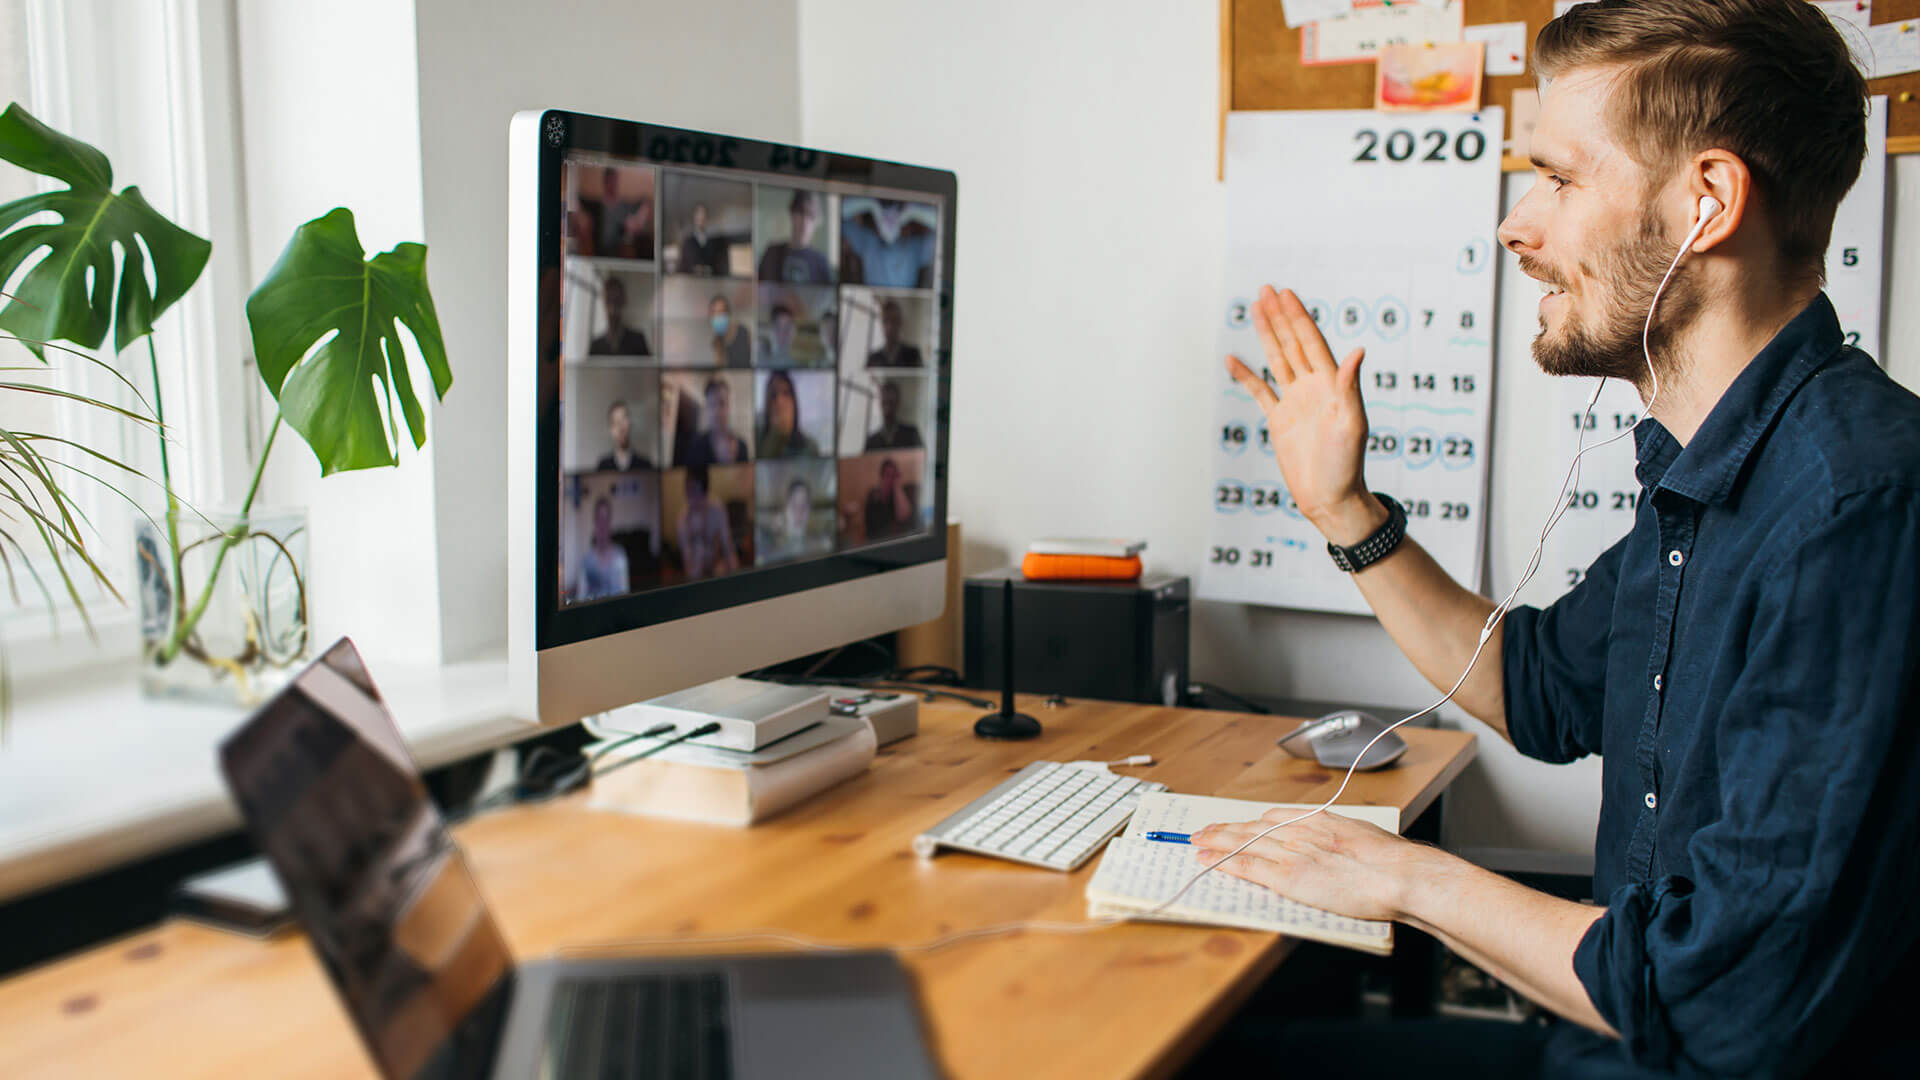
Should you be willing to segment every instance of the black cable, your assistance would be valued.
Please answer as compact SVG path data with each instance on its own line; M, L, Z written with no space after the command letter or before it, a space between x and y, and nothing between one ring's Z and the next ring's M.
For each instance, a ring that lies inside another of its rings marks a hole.
M1186 691L1191 695L1196 694L1203 696L1216 696L1241 707L1242 711L1260 714L1271 714L1271 710L1253 701L1217 686L1199 681L1190 681Z
M951 690L910 683L898 682L884 676L866 677L807 677L791 675L773 675L766 678L786 685L807 686L843 686L853 688L891 690L919 694L927 703L939 698L946 698L979 708L995 708L997 703Z
M873 639L861 639L831 650L824 654L804 671L800 677L804 679L815 678L821 670L844 654L848 649L859 646L874 650L884 657L887 667L883 671L891 669L896 660L895 653Z
M563 755L545 746L535 747L520 764L513 785L475 803L460 814L449 818L448 824L458 824L486 811L509 805L544 801L578 790L590 776L593 765L612 751L643 738L657 738L674 730L675 724L663 723L640 733L629 735L606 744L582 762L559 774L536 789L530 780L544 770L539 764L545 756L565 761ZM639 760L680 741L718 730L719 724L710 724L643 752L630 760Z
M957 670L949 666L930 664L924 664L903 668L896 668L879 676L889 680L955 686L963 685L963 678Z
M644 760L666 749L691 739L718 732L722 728L718 722L709 722L655 746L650 747L601 770L597 775L602 776L638 761ZM604 748L587 762L589 772L593 764L621 743L616 743Z

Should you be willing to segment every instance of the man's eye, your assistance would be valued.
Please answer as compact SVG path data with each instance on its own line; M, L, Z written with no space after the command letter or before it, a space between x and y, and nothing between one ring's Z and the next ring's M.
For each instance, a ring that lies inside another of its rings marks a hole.
M1557 175L1550 174L1547 179L1555 185L1555 190L1557 191L1562 189L1571 182L1566 179Z

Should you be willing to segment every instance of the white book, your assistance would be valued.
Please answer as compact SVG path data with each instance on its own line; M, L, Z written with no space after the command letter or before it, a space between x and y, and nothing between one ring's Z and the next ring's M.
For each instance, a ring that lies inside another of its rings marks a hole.
M1217 870L1204 874L1174 903L1150 915L1145 914L1173 895L1202 869L1190 845L1145 840L1147 831L1191 832L1215 824L1256 821L1268 810L1279 809L1306 813L1319 804L1270 803L1158 792L1143 795L1124 833L1110 841L1086 890L1089 917L1122 916L1162 921L1227 926L1280 933L1385 955L1392 952L1392 922L1343 917L1281 897L1267 888ZM1338 805L1326 811L1367 821L1398 834L1398 807Z
M711 722L721 725L716 733L692 741L698 744L751 752L829 718L829 694L818 687L798 686L734 677L722 679L610 711L595 718L588 729L597 735L636 734L663 723L675 725L675 733L690 731Z
M856 718L837 718L788 741L796 743L824 736L792 754L747 754L679 745L642 761L629 760L646 745L639 742L617 747L597 762L588 797L590 808L705 823L744 826L754 824L801 804L820 792L867 771L876 754L876 737L871 727ZM596 744L585 751L591 756L604 744Z
M1056 538L1040 538L1029 543L1028 552L1032 554L1049 555L1090 556L1116 558L1126 558L1139 554L1147 545L1146 541L1114 538Z

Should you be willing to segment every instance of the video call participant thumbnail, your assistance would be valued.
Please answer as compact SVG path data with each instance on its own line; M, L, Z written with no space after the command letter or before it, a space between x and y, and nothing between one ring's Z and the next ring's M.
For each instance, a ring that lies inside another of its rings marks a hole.
M842 196L841 251L840 281L844 283L903 288L932 288L937 247L938 213L933 205L900 200Z
M576 254L651 260L655 258L654 206L655 174L652 168L607 166L597 169L582 165L570 166L570 177L578 185L577 210L582 224L577 232L570 226Z
M650 321L651 295L647 297L645 312L636 319L630 313L627 283L621 274L609 273L602 279L601 298L606 328L590 342L588 354L598 356L625 356L646 357L652 354L647 334L634 323Z
M752 342L750 333L734 315L732 303L724 294L715 293L709 300L709 324L713 334L711 343L716 367L745 368L752 366Z
M755 485L756 564L763 565L831 552L835 539L837 462L830 459L809 460L763 461L757 464Z
M765 239L784 231L786 239L767 243L759 259L757 277L763 281L819 285L833 283L833 271L826 254L824 237L819 235L830 196L809 190L761 187L758 194L760 235Z
M873 453L839 461L840 509L840 528L843 545L872 542L925 531L927 514L921 503L926 456L924 449Z
M568 361L563 367L561 399L561 469L569 475L593 471L617 472L653 468L660 462L660 373L657 369L600 360Z
M874 451L921 448L925 445L919 427L907 421L903 413L903 401L904 393L902 381L897 379L879 379L876 393L879 416L879 426L866 436L864 451ZM920 397L925 388L923 380L914 384L915 398Z
M931 295L883 292L863 287L842 288L841 319L843 353L850 365L860 363L869 368L924 368L935 336L936 322Z
M666 372L663 376L663 414L671 412L668 425L675 451L673 461L676 466L728 465L746 462L753 456L743 416L736 416L735 400L741 401L738 412L748 413L752 382L751 373Z
M759 337L754 358L756 368L833 367L833 353L828 343L837 321L834 313L838 302L837 292L832 286L793 286L764 284L759 287Z
M568 495L563 514L562 582L564 602L575 603L619 597L650 583L657 574L660 546L660 481L657 473L591 474L567 478Z
M751 277L752 263L753 188L751 184L666 170L663 180L665 213L669 226L669 244L665 251L666 268L671 272L714 277Z
M607 416L608 434L611 449L597 461L596 468L600 471L620 472L654 469L652 458L634 449L632 410L625 400L616 400L609 407Z
M743 369L753 365L753 317L756 287L750 279L721 279L668 275L663 279L662 363L675 367L715 367Z
M751 565L752 513L754 478L752 466L711 467L698 465L667 474L665 511L672 522L671 544L681 580L699 580L729 573Z
M835 378L831 372L774 370L758 373L756 392L759 420L755 444L757 456L761 459L830 456Z

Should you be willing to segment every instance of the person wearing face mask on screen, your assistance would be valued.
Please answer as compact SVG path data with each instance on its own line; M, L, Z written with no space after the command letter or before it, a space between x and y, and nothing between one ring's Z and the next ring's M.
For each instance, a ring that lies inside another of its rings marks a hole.
M710 300L709 311L713 353L715 366L727 368L746 368L752 366L752 337L733 316L730 303L724 295L715 294Z
M1518 607L1489 629L1494 603L1456 582L1410 538L1397 500L1372 495L1362 474L1367 427L1359 350L1337 360L1293 291L1262 290L1254 318L1275 386L1232 357L1227 368L1265 411L1281 473L1300 510L1340 552L1384 629L1423 675L1456 703L1525 755L1554 764L1601 756L1592 906L1534 891L1447 853L1335 814L1317 814L1253 840L1272 820L1210 827L1194 834L1196 867L1253 842L1219 869L1339 915L1399 921L1425 931L1558 1018L1549 1026L1446 1020L1372 1023L1241 1020L1213 1046L1192 1075L1252 1075L1254 1067L1343 1076L1760 1077L1912 1075L1907 1009L1895 987L1920 966L1920 858L1920 401L1846 341L1821 284L1836 207L1857 177L1865 151L1866 87L1839 32L1805 0L1596 0L1544 26L1533 51L1544 89L1530 150L1536 180L1499 227L1500 240L1543 287L1533 358L1547 374L1620 378L1639 388L1648 418L1634 431L1641 488L1633 527L1548 608Z

